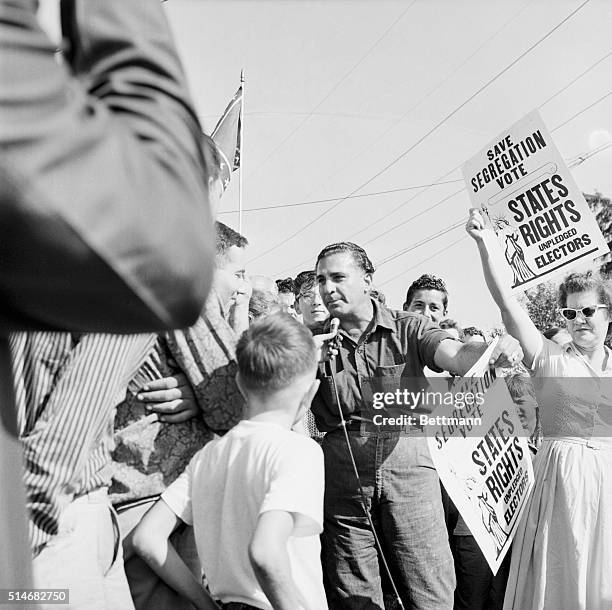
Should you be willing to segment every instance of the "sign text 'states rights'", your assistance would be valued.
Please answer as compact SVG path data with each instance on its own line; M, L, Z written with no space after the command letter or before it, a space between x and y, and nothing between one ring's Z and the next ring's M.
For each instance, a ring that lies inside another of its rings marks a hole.
M586 262L608 252L608 247L595 219L543 123L538 112L534 111L505 131L463 166L463 173L473 207L480 208L486 221L496 233L503 253L513 275L512 287L521 291L538 284L580 262Z

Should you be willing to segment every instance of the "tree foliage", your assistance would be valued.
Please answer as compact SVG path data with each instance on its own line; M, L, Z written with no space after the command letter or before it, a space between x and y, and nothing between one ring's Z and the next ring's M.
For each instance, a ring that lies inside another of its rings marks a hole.
M552 281L549 281L538 285L537 287L527 290L519 300L540 332L543 332L549 328L556 326L564 328L565 324L558 311L557 298L557 290L558 284Z
M564 321L557 311L557 293L558 283L550 281L541 284L536 287L526 291L523 296L519 299L538 329L542 332L553 326L565 327ZM597 191L594 195L584 194L586 200L597 221L600 228L608 244L612 249L612 202ZM605 277L612 277L612 253L609 253L595 260L594 264Z
M598 224L610 248L612 248L612 203L610 198L605 197L600 193L596 191L594 195L584 194L585 198L591 210L594 214ZM595 264L599 267L601 273L606 277L612 277L612 252L610 252L595 260Z

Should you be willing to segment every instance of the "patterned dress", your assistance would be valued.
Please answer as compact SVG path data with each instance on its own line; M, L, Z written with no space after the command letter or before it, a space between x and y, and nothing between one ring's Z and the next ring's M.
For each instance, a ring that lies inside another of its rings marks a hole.
M161 494L183 471L193 455L217 434L223 434L242 419L244 402L235 382L236 367L235 356L236 335L224 317L218 297L213 292L195 325L187 329L168 332L159 338L154 350L131 383L125 400L118 406L115 421L115 449L113 453L113 483L110 490L113 503L117 505ZM191 383L202 415L180 423L159 423L157 414L146 413L145 404L137 400L135 395L147 381L172 375L181 370ZM175 360L179 368L169 364L170 357Z

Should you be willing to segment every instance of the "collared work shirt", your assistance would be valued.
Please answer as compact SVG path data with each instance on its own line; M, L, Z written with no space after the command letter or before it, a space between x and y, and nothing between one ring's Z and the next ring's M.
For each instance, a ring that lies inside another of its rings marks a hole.
M334 375L343 415L346 420L351 416L368 416L371 412L371 402L374 392L384 392L410 386L416 381L423 380L422 387L426 384L423 369L425 365L436 371L441 370L435 365L434 356L440 343L445 339L452 339L451 335L439 328L422 315L400 311L390 310L373 300L374 314L372 321L357 343L341 329L342 342L338 355L331 364L320 365L319 377L321 383L311 407L318 429L326 432L337 428L340 422L338 406L330 373L330 365L336 368Z

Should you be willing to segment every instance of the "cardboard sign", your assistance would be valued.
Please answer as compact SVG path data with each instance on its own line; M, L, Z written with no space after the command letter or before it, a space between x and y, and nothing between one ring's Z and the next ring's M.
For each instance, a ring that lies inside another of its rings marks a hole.
M451 391L462 396L470 394L480 399L462 409L464 418L453 417L448 406L437 407L430 420L432 424L426 427L426 434L432 459L444 486L480 547L491 569L495 575L511 544L534 483L533 469L526 436L522 431L521 423L505 382L488 363L493 343L470 372L475 376L458 378ZM468 425L456 424L464 420Z
M505 131L463 166L462 170L473 207L480 209L488 225L495 231L506 261L513 274L512 286L514 290L525 290L545 281L579 263L587 262L610 251L607 244L581 192L578 188L537 111L534 111Z

